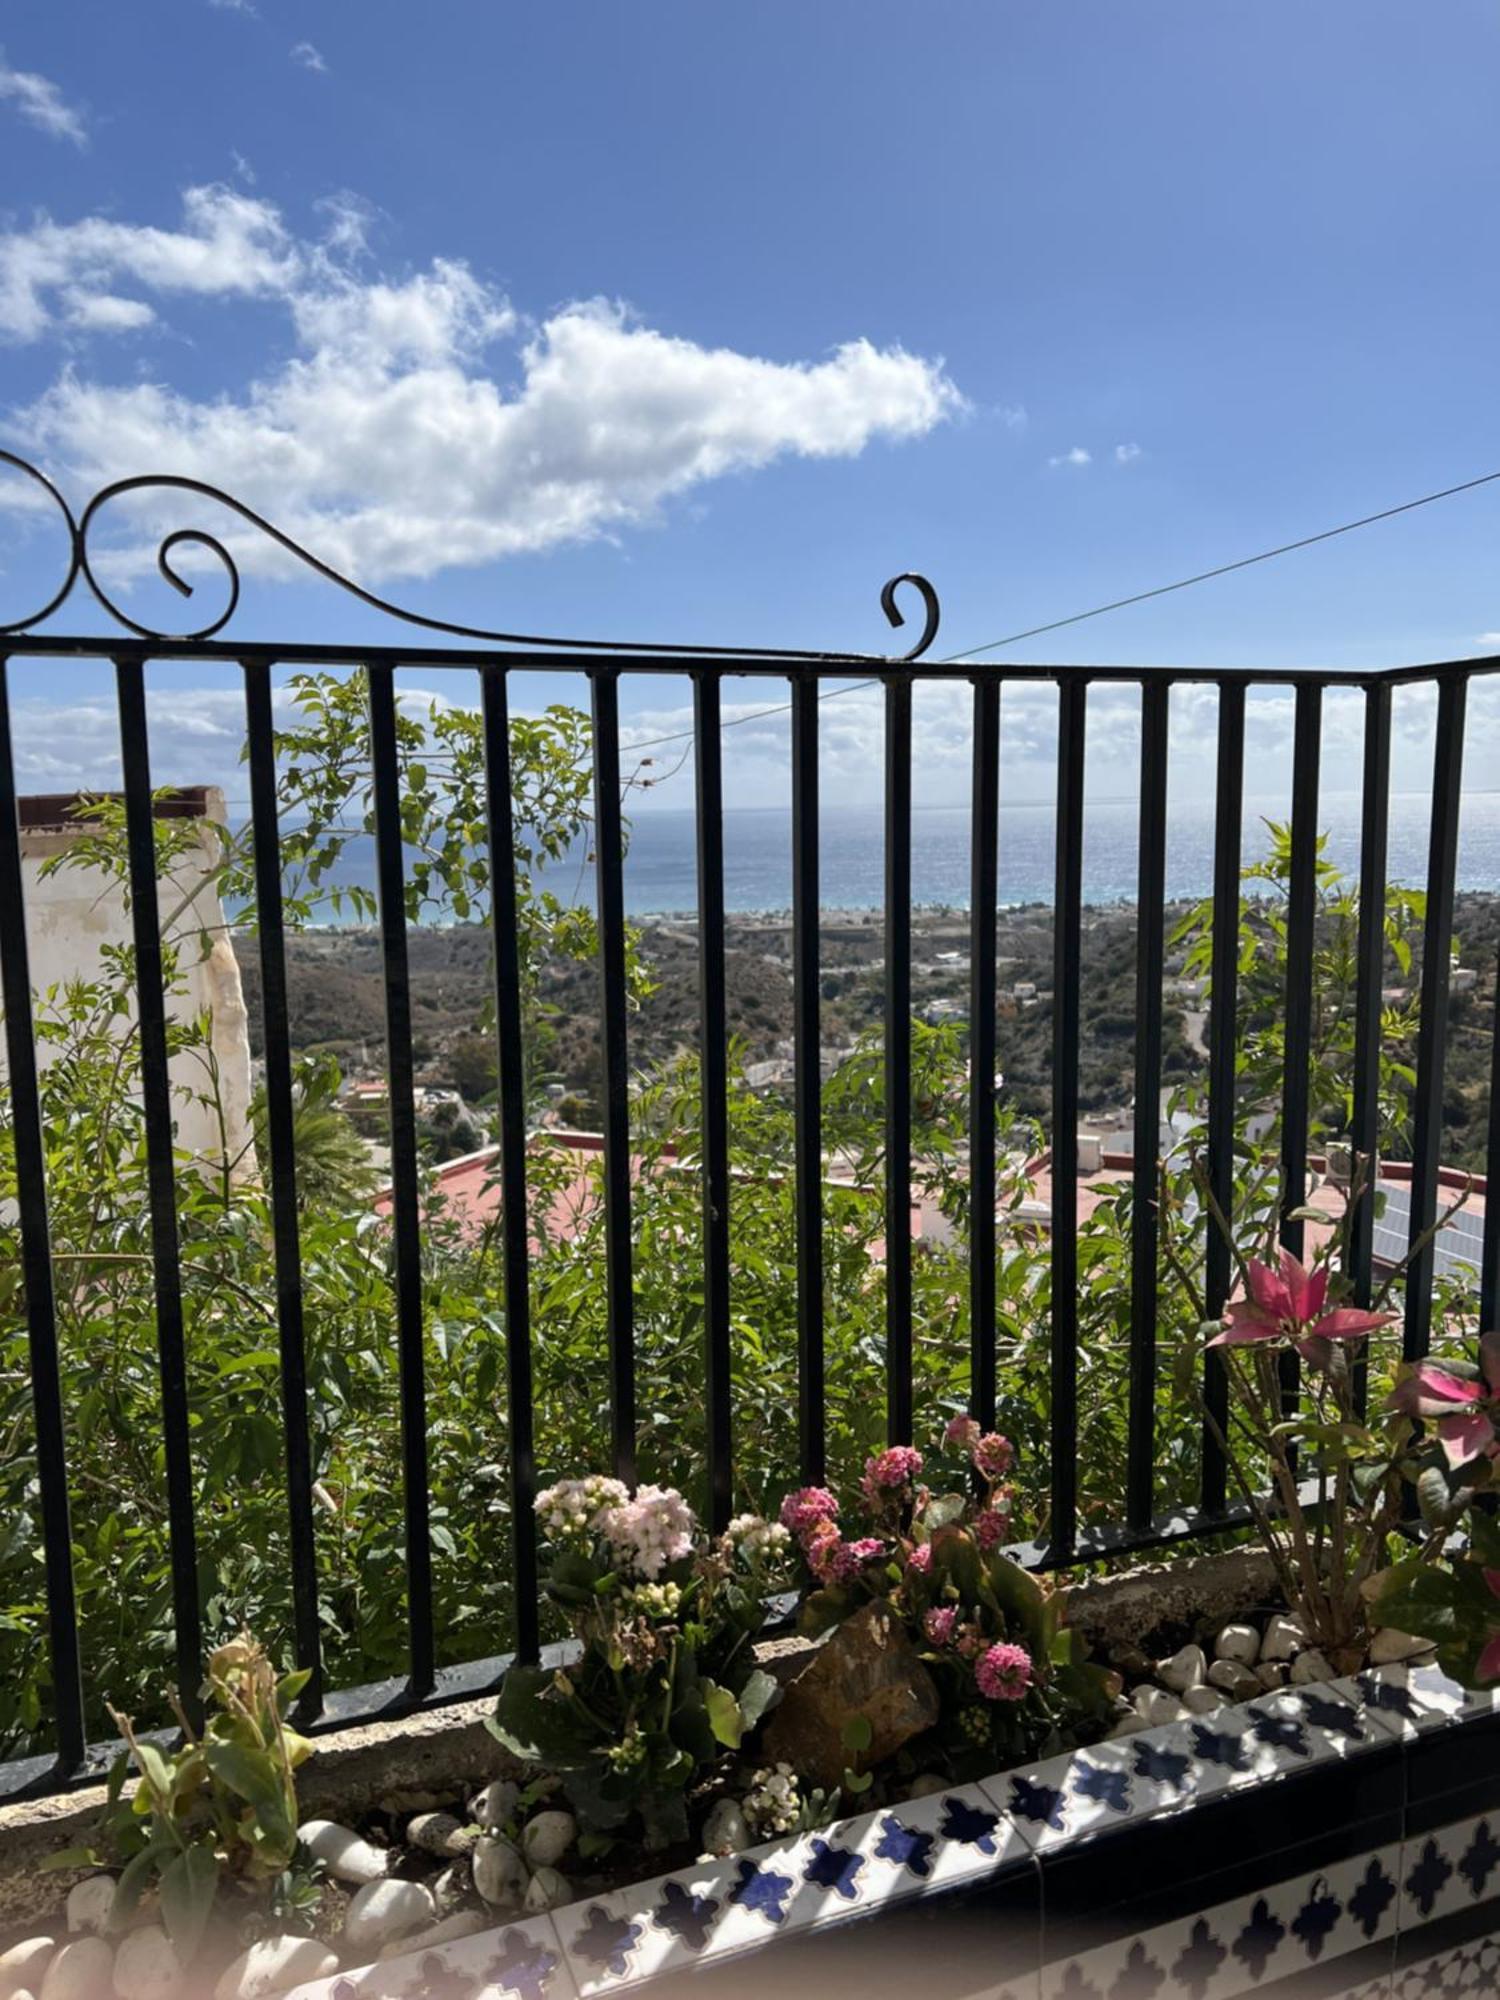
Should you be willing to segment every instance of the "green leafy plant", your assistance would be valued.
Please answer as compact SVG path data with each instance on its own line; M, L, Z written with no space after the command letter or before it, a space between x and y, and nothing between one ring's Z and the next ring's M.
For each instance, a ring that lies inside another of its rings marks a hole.
M743 1743L778 1695L775 1681L754 1666L753 1645L788 1537L774 1525L746 1515L711 1545L678 1492L647 1485L632 1494L619 1482L598 1477L561 1482L538 1495L537 1511L556 1551L545 1588L573 1625L579 1656L565 1668L513 1665L504 1679L490 1730L511 1753L558 1776L564 1794L588 1833L610 1835L636 1818L648 1848L686 1837L688 1789Z
M308 1677L300 1673L280 1677L258 1643L245 1634L211 1654L204 1694L213 1708L200 1735L173 1699L185 1741L172 1752L139 1735L128 1715L114 1716L126 1747L112 1768L101 1830L101 1849L65 1850L48 1863L57 1869L112 1862L121 1867L110 1917L111 1929L124 1929L148 1889L157 1889L163 1923L184 1966L195 1958L222 1888L237 1884L260 1889L285 1912L307 1907L306 1883L296 1879L298 1813L295 1773L313 1747L285 1722L286 1713ZM138 1781L129 1797L124 1788L133 1767Z
M1386 1571L1373 1594L1375 1614L1384 1622L1437 1643L1439 1665L1469 1688L1500 1683L1500 1519L1490 1510L1476 1508L1470 1516L1467 1551L1444 1561L1416 1554Z

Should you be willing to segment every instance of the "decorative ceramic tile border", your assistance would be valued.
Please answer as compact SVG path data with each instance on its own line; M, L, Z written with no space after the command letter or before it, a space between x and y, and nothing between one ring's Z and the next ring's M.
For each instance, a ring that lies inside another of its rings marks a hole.
M1121 1937L1073 1956L1053 1957L1042 1972L1042 2000L1207 2000L1227 2000L1363 1949L1396 1935L1401 1849L1393 1845L1293 1878L1134 1935Z
M1482 2000L1491 2000L1500 1988L1500 1935L1465 1943L1402 1967L1392 1975L1388 1989L1392 2000L1432 2000L1436 1997L1482 1996Z
M1470 1696L1435 1667L1396 1667L1332 1683L1280 1690L1247 1705L1134 1734L832 1825L818 1832L683 1868L553 1912L301 1987L288 2000L592 2000L672 1972L727 1963L782 1937L815 1933L924 1897L1004 1877L1013 1881L1085 1837L1364 1754L1500 1707L1494 1695ZM1500 1892L1500 1813L1439 1830L1425 1876L1422 1836L1333 1864L1327 1869L1064 1959L1041 1976L1048 2000L1141 2000L1159 1972L1161 2000L1221 2000L1284 1975L1280 1969L1252 1973L1250 1960L1283 1951L1287 1970L1326 1961L1464 1904L1466 1869ZM1010 1980L1021 2000L1036 1992L1036 1976Z
M1500 1898L1500 1816L1500 1812L1468 1818L1426 1833L1412 1834L1404 1844L1401 1890L1401 1929L1409 1932L1435 1919ZM1497 1926L1500 1930L1500 1905L1497 1901Z

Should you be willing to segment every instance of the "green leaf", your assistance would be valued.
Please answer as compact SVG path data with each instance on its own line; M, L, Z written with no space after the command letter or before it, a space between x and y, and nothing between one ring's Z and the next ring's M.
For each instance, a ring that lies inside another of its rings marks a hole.
M515 1665L508 1670L500 1690L494 1715L486 1719L486 1728L508 1749L525 1762L549 1765L560 1770L571 1770L583 1764L594 1745L597 1735L575 1702L558 1692L555 1671L537 1666Z
M730 1749L739 1749L746 1725L738 1702L730 1690L710 1680L704 1680L702 1684L702 1696L713 1735L717 1742Z
M167 1761L159 1749L148 1742L137 1739L134 1753L147 1786L165 1798L170 1796L172 1789L172 1775Z
M841 1727L840 1738L842 1746L857 1756L867 1752L873 1740L873 1726L866 1715L856 1713L847 1717Z
M842 1786L844 1790L856 1796L868 1791L873 1783L874 1772L857 1773L846 1768L842 1777Z
M216 1898L221 1867L213 1849L199 1843L184 1850L163 1870L159 1889L163 1924L183 1965L188 1965L195 1958Z
M39 1863L40 1873L68 1871L84 1868L100 1869L104 1864L96 1850L88 1847L71 1847L54 1852Z
M750 1731L779 1700L782 1692L780 1684L773 1676L757 1668L748 1678L739 1696L739 1704L746 1731Z

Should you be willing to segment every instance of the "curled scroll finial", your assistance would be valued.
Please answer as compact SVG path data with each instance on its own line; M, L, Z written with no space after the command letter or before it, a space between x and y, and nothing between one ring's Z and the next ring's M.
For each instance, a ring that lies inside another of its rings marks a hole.
M11 467L40 487L58 509L66 526L68 536L69 560L65 575L53 595L42 607L15 621L0 623L0 636L17 634L43 621L66 600L80 572L82 551L78 524L64 497L50 479L35 466L8 451L0 449L0 464Z
M897 588L902 584L910 584L916 589L923 601L925 620L920 639L901 657L908 661L916 661L927 651L936 637L940 620L940 607L936 590L927 578L918 573L908 572L889 579L881 591L881 606L892 627L901 627L906 621L897 601Z

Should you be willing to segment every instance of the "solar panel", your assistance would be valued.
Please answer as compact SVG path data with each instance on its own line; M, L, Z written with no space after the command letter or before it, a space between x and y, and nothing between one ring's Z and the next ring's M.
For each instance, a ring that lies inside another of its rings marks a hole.
M1462 1276L1477 1277L1482 1262L1484 1217L1462 1210L1440 1228L1433 1244L1434 1275L1440 1277ZM1376 1260L1398 1266L1408 1255L1410 1223L1410 1188L1405 1184L1381 1182L1379 1190L1385 1202L1373 1228L1373 1249Z

